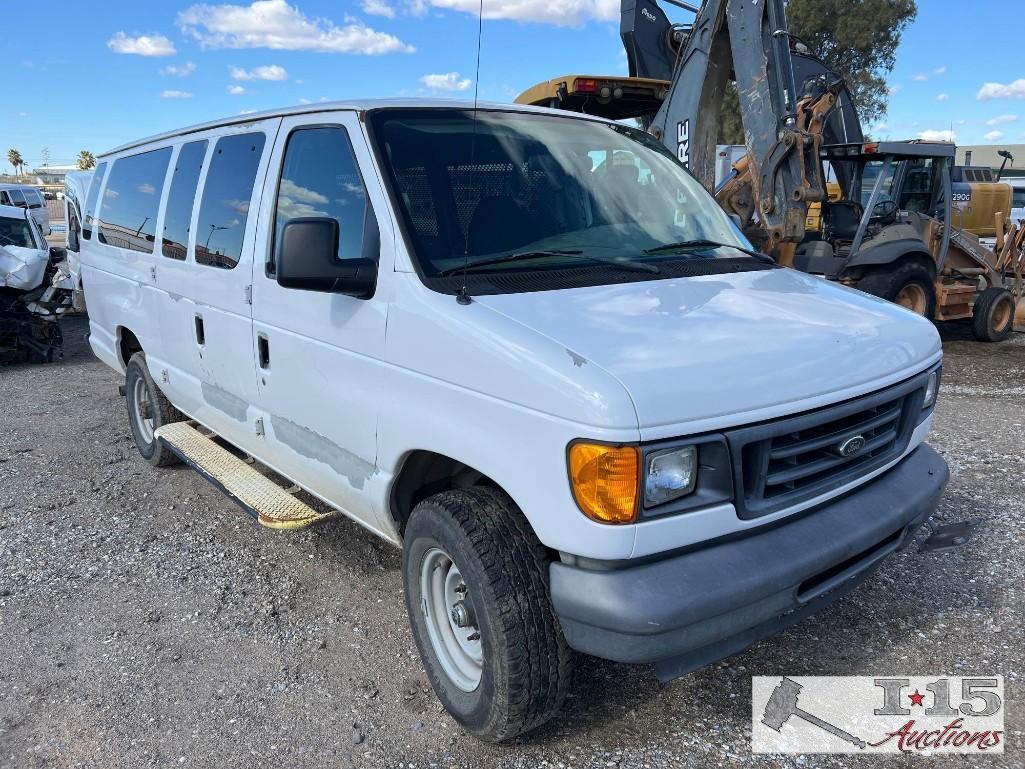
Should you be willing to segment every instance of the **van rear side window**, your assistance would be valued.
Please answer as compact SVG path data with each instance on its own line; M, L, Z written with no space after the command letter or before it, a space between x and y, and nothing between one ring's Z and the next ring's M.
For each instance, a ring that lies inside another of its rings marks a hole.
M256 177L265 142L264 133L250 133L222 137L217 141L205 182L196 233L195 257L196 263L228 269L235 267L241 257L244 235Z
M99 191L102 185L107 166L106 161L98 165L92 179L87 197L85 213L85 219L83 224L82 237L85 241L91 239L95 220L96 211L98 203Z
M316 127L296 130L288 139L277 197L275 229L275 254L285 225L289 220L304 217L328 217L339 221L338 260L355 259L362 257L363 234L366 208L366 193L347 132L342 127ZM274 271L274 264L268 264L269 273Z
M189 232L200 175L208 144L206 140L184 144L178 154L165 211L162 247L163 256L180 260L185 260L187 253Z
M168 147L136 155L115 160L104 194L99 214L99 240L108 245L152 254L159 201L172 149Z

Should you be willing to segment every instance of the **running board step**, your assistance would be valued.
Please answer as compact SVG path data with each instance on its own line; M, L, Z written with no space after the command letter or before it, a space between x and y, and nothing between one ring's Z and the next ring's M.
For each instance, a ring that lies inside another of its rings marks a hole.
M166 424L155 431L156 437L185 463L227 494L262 525L275 529L294 529L306 527L333 516L335 512L323 513L318 512L257 471L253 466L220 446L187 421Z

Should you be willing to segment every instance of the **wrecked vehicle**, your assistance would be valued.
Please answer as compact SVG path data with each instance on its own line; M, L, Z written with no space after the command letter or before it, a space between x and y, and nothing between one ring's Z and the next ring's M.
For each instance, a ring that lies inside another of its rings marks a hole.
M58 319L72 306L72 279L63 248L50 248L34 219L26 209L10 206L0 206L0 363L23 362L51 362L60 356L63 339Z

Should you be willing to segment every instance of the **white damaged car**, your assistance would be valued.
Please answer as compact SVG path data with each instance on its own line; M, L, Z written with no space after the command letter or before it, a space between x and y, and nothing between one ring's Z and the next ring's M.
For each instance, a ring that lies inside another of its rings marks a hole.
M58 320L71 305L73 285L67 265L64 249L50 248L34 219L27 210L13 206L0 206L0 362L22 361L49 362L60 356L62 336Z

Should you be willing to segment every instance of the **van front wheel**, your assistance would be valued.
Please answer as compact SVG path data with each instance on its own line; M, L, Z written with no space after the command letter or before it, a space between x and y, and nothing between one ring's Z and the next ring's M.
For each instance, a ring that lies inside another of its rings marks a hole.
M503 741L540 726L559 711L571 678L572 656L551 605L547 553L512 500L499 490L480 487L439 493L421 502L414 510L405 531L403 566L406 602L414 637L433 687L445 708L467 731L488 742Z
M131 430L138 451L147 462L157 468L178 463L178 457L159 441L154 434L159 427L185 418L167 399L154 382L148 370L144 353L138 352L131 356L126 368L126 385L127 407Z

